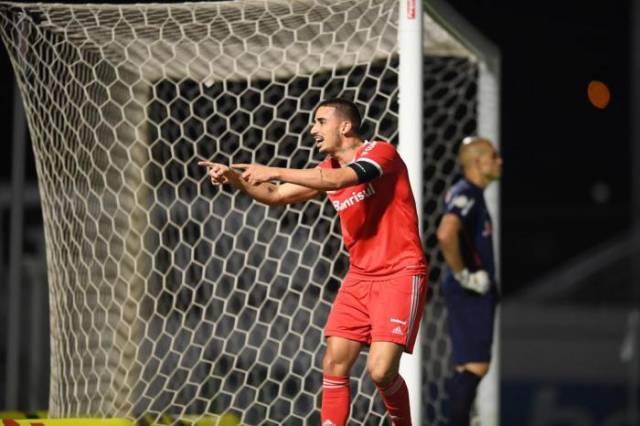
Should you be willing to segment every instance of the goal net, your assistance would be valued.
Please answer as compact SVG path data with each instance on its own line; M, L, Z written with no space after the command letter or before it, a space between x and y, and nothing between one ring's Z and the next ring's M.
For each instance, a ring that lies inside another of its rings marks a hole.
M339 96L354 100L363 113L365 137L398 143L398 0L326 0L248 1L138 5L81 5L0 3L0 34L10 55L24 101L36 162L46 235L51 327L51 373L49 412L52 417L94 416L161 419L165 417L203 419L232 414L242 425L318 424L324 348L322 331L331 304L348 266L335 212L325 198L283 207L268 207L226 187L213 187L197 162L202 158L224 163L251 162L297 168L311 167L320 160L308 131L313 110L320 100ZM424 123L424 164L424 237L431 268L432 291L423 328L423 394L425 423L436 424L442 420L449 353L444 311L437 284L443 260L436 255L434 233L445 189L456 177L455 152L460 138L477 130L479 61L425 14ZM363 353L352 370L352 424L384 424L385 410L366 371Z

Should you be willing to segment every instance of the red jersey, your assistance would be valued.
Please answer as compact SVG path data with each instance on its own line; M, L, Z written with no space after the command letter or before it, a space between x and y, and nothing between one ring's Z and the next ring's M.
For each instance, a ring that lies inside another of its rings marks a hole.
M419 237L417 213L406 166L393 145L379 141L367 142L357 149L353 161L366 161L376 166L381 175L367 183L359 184L336 191L327 191L328 196L339 215L344 243L349 253L350 261L349 273L368 277L426 273L426 262ZM338 161L331 156L318 165L323 168L340 168Z

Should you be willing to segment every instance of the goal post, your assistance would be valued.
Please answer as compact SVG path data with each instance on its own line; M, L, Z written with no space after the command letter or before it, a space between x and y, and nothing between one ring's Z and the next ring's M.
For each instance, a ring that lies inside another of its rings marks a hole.
M488 39L444 0L429 0L424 2L426 14L451 35L471 54L476 66L477 79L476 106L476 134L489 138L499 150L501 145L500 124L500 103L501 57L499 49ZM494 426L500 425L500 313L499 306L496 310L491 366L488 373L481 382L476 400L476 405L481 425ZM501 228L500 211L500 182L495 182L485 192L485 199L493 221L494 251L496 258L496 270L500 281L500 232Z
M422 179L423 169L422 154L423 136L422 128L423 116L423 104L422 99L423 87L423 35L422 18L423 14L421 0L401 0L399 4L399 23L398 30L399 62L398 93L399 115L398 121L399 135L398 151L406 164L415 200L417 206L422 206L422 194L423 190ZM408 386L411 408L412 424L421 425L422 413L422 342L421 333L418 333L414 347L414 352L410 355L404 354L401 359L400 372ZM418 208L419 223L422 223L422 209Z
M471 49L428 8L412 0L246 0L171 4L87 5L0 3L0 35L8 51L22 94L35 157L46 237L51 325L51 371L49 411L52 417L182 418L203 419L227 415L243 424L318 424L322 378L323 326L348 264L334 210L323 198L289 206L267 207L227 187L213 187L197 164L201 158L221 162L252 162L297 168L312 167L321 159L307 131L315 107L322 99L339 96L353 100L362 111L364 136L397 144L410 169L423 226L424 243L430 263L431 294L422 327L421 342L407 378L423 393L413 392L416 423L440 424L447 396L443 385L450 370L445 311L437 284L444 263L436 250L434 234L445 189L456 178L455 150L464 135L482 130L483 72L486 60ZM364 352L354 364L351 383L353 424L383 424L387 414L367 373ZM400 21L403 13L414 17L408 28Z

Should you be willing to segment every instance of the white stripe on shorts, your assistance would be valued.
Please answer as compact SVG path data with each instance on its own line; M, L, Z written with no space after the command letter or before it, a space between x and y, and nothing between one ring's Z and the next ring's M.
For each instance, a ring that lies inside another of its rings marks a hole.
M414 330L418 308L420 292L419 289L420 275L414 275L412 281L412 299L410 312L409 325L407 332L406 339L406 345L408 345Z

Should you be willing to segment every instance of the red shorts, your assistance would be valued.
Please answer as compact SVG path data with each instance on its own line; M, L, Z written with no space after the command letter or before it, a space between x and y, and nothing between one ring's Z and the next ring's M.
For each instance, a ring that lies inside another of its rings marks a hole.
M352 277L348 274L340 288L328 318L324 333L326 337L337 336L367 344L378 341L392 342L404 346L405 352L412 353L425 305L427 288L427 283L425 274L400 276L371 280Z

